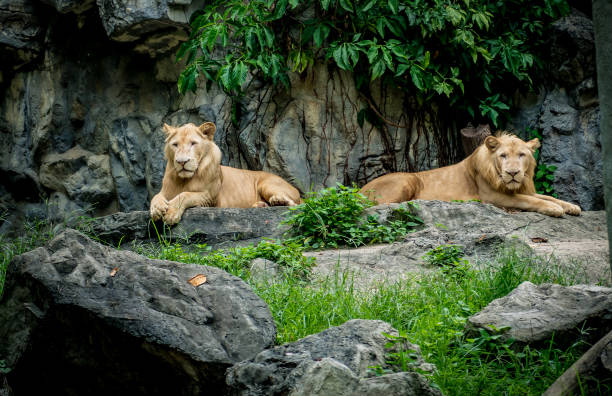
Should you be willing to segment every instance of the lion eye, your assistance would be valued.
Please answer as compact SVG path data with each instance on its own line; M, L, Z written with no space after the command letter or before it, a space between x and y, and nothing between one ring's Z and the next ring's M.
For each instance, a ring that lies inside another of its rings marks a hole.
M193 146L197 144L197 142L193 141L191 142L191 146Z
M524 153L520 153L519 156L519 158L521 158L525 157L525 154Z
M500 157L504 159L507 158L507 154L503 153L499 155L501 156Z
M178 144L176 143L172 143L172 146L176 148L177 146L178 148Z

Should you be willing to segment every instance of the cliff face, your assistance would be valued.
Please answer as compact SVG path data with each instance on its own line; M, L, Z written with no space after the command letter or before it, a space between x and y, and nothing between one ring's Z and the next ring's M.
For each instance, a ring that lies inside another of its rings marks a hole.
M223 163L235 167L267 170L286 178L303 192L339 183L363 183L386 172L420 170L456 162L463 156L455 136L458 128L445 112L435 108L419 109L406 94L374 85L371 89L375 103L391 124L358 126L357 113L369 105L355 90L352 76L319 63L302 75L291 75L291 89L275 88L253 77L239 106L238 123L232 123L233 106L230 98L213 85L181 97L176 91L176 81L182 67L173 63L176 46L187 36L189 15L203 2L186 0L138 1L103 0L79 2L68 0L0 0L0 53L3 60L0 73L0 207L36 217L61 214L93 206L95 214L144 209L160 187L164 166L162 122L175 124L210 121L217 123L216 141L223 153ZM544 129L544 159L559 165L559 187L574 180L575 191L558 189L561 197L581 204L586 209L602 208L598 115L592 49L580 47L576 52L559 53L561 60L584 72L572 79L551 82L538 98L528 100L513 122L517 129L530 125ZM585 103L575 101L583 92L591 96ZM560 153L555 143L568 148ZM569 40L557 40L565 46ZM578 176L571 170L578 166Z

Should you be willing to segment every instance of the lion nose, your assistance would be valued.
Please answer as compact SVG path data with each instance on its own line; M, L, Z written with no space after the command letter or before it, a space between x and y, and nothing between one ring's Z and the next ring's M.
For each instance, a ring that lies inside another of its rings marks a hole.
M519 171L506 171L506 173L507 173L513 177L519 173Z
M190 160L187 159L176 159L176 162L183 166Z

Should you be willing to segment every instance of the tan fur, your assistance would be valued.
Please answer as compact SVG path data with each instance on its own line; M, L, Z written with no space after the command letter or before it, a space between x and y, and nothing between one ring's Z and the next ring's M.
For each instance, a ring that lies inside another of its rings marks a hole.
M166 134L165 156L167 160L166 168L160 193L154 196L151 202L150 213L154 220L162 219L169 224L175 224L179 222L185 209L196 206L237 207L241 208L286 205L291 206L301 203L299 191L278 176L266 172L244 170L221 166L221 153L213 140L216 128L213 123L208 122L199 126L188 124L176 128L164 124L163 129Z
M537 138L526 142L513 135L502 133L495 137L490 135L469 157L457 164L437 169L415 173L394 173L382 176L367 183L360 191L365 195L379 203L387 203L402 202L415 199L451 201L477 199L505 208L516 208L528 211L533 211L552 216L558 217L564 214L579 215L581 211L579 206L552 197L536 194L533 180L536 163L532 153L540 146Z

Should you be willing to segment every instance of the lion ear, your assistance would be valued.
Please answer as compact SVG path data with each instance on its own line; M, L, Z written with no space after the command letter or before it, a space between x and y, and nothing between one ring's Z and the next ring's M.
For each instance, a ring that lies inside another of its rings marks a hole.
M484 143L487 148L492 152L493 152L498 148L500 144L499 139L493 136L489 136L485 138Z
M202 134L207 137L211 140L213 140L216 129L216 126L211 122L205 122L199 126L199 129Z
M168 135L172 133L173 128L167 124L165 122L162 127L163 130L166 135Z
M541 147L541 145L538 138L535 138L525 143L527 144L527 145L531 150L533 153L534 151Z

